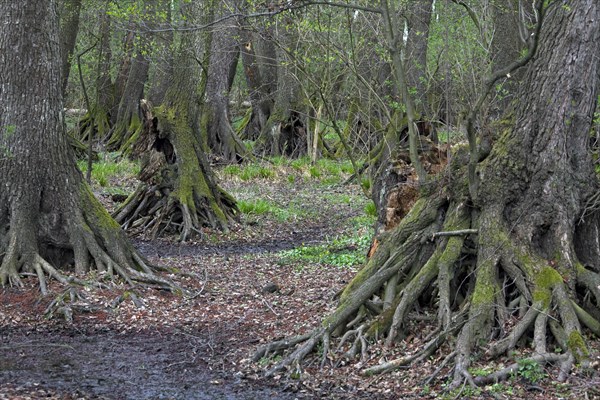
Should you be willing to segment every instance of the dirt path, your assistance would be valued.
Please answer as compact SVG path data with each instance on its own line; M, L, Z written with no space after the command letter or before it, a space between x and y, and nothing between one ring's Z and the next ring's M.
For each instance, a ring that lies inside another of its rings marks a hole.
M0 398L14 398L21 392L29 392L37 388L45 388L46 392L61 398L76 397L110 399L191 399L197 400L220 399L293 399L298 397L291 394L282 393L282 389L258 388L227 373L211 370L198 356L207 350L208 339L177 334L139 333L126 335L109 332L92 332L86 333L75 330L55 332L13 332L7 330L0 333L1 342L9 345L5 346L0 361L0 385L4 386L4 395L0 394Z
M300 381L262 380L261 366L247 361L249 355L260 342L310 326L333 304L332 297L347 281L353 272L326 265L301 263L281 264L277 255L279 251L325 243L333 237L357 233L347 224L349 220L363 213L364 203L350 201L356 188L316 187L312 184L294 185L271 183L267 184L237 183L228 189L247 199L266 198L276 207L276 213L244 216L244 221L227 235L213 233L189 243L180 243L175 240L134 238L134 243L144 255L157 264L173 266L194 274L200 279L182 278L182 284L198 293L192 300L149 289L134 289L144 305L137 307L129 300L115 307L109 305L115 298L130 289L119 283L109 291L86 291L87 311L76 313L72 326L56 317L47 321L42 311L63 288L56 282L51 283L51 296L41 297L33 279L26 280L27 290L0 288L0 399L266 399L361 398L358 393L346 396L347 389L333 386L306 388ZM274 293L264 293L262 287L275 281L281 290ZM343 198L345 202L335 202L331 198Z

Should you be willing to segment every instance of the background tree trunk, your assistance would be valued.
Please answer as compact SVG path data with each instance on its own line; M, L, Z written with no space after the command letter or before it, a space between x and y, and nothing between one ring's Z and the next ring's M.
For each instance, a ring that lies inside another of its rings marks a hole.
M63 92L66 92L71 66L71 62L76 43L77 36L79 29L79 20L82 1L80 0L61 0L59 3L60 29L61 56L62 62L61 71L62 69L62 88Z
M203 225L226 231L237 210L234 199L218 186L207 159L201 142L198 122L199 94L194 88L200 88L200 72L195 60L203 57L192 54L198 41L195 34L183 32L173 66L173 76L162 105L153 111L146 106L143 135L139 143L144 144L140 177L143 182L136 191L115 213L116 220L126 228L138 228L154 236L165 231L179 231L181 240L185 241L195 233L202 234ZM200 20L201 5L189 4L184 9L185 20L192 24Z
M206 100L203 106L202 128L205 132L208 144L214 153L222 157L229 162L237 162L244 158L247 150L230 124L229 105L229 95L235 77L239 54L240 29L236 19L230 18L218 23L213 28L210 52L210 61L208 69L208 78L206 86ZM235 11L238 6L238 1L219 2L214 5L217 9L214 15L218 18Z

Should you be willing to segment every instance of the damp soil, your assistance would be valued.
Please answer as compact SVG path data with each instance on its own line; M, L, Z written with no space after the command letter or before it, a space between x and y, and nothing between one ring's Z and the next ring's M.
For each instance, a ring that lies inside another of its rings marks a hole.
M138 332L134 334L123 334L106 331L87 332L75 329L55 331L28 332L0 329L0 340L4 344L0 361L0 382L5 392L0 398L17 398L24 393L28 393L28 398L36 387L46 388L47 397L68 398L113 399L288 399L300 398L297 394L285 393L283 388L268 387L266 383L260 386L210 366L200 359L200 355L208 352L209 338L179 334L172 332Z
M229 234L209 233L184 244L171 237L150 239L142 235L131 237L139 251L154 264L176 267L196 275L198 279L181 278L182 284L199 294L189 301L166 292L139 288L134 289L144 305L139 309L129 300L113 309L111 302L128 289L117 284L113 289L87 292L88 306L78 309L71 325L58 318L46 319L43 312L52 298L63 290L57 282L51 283L51 296L41 297L34 278L25 280L26 289L0 288L0 399L267 399L370 398L336 384L310 388L297 380L264 380L260 365L248 362L249 356L259 343L291 332L292 327L311 327L332 304L331 299L347 282L351 273L322 266L305 267L278 264L277 252L322 243L347 231L349 219L363 213L364 202L336 203L323 196L354 196L357 187L327 188L306 184L291 189L286 183L269 185L237 184L227 187L239 197L267 198L283 209L299 210L298 215L283 221L272 216L244 216ZM276 284L279 290L273 293L263 291L263 286Z

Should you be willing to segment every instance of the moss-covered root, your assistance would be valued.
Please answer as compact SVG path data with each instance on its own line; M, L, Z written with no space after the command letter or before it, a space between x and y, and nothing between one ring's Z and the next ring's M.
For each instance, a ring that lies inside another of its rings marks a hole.
M440 265L443 265L443 272L447 274L447 269L453 266L460 256L462 249L465 237L461 235L448 238L442 237L436 249L433 254L415 276L409 282L399 295L400 299L393 315L391 326L386 341L386 346L391 347L402 324L406 315L413 305L424 291L428 288L430 284L440 273ZM464 202L459 204L453 204L449 207L443 227L443 232L451 232L462 231L469 228L471 223L470 215ZM441 302L445 304L450 302L449 297Z
M65 235L60 243L61 255L54 265L41 255L50 250L40 247L46 245L39 242L35 231L38 225L34 223L32 216L24 217L18 213L11 216L11 226L8 236L8 244L4 249L4 256L0 265L0 284L22 285L21 274L34 272L39 280L41 292L47 294L47 277L52 278L64 284L88 285L101 286L98 281L87 281L72 275L67 275L60 271L63 264L74 263L76 275L82 275L94 269L109 276L120 277L131 285L138 283L181 293L181 288L171 280L157 274L158 268L151 266L131 245L118 225L99 203L85 183L81 183L78 205L68 212L62 212L65 224L62 228Z

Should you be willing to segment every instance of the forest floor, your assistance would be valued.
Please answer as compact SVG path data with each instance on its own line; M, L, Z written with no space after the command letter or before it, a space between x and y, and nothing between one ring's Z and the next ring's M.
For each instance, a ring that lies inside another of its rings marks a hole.
M343 167L322 164L319 168L292 165L249 168L225 168L220 171L223 186L240 201L241 221L227 234L206 231L204 237L183 244L172 238L149 239L139 234L133 238L140 251L154 263L177 268L189 274L170 277L195 294L187 297L147 288L132 288L110 282L110 289L82 289L85 298L72 305L75 312L72 324L57 316L44 315L44 309L66 289L54 281L50 287L51 295L42 298L33 278L26 280L26 289L0 288L0 399L331 399L514 398L549 399L590 397L599 379L575 375L565 385L553 382L556 371L542 371L539 381L533 384L517 377L509 382L475 390L468 387L452 392L443 391L448 371L444 371L429 386L423 383L440 360L435 357L420 365L381 376L365 377L359 374L365 365L353 360L319 369L317 356L296 380L284 374L267 380L262 372L278 358L261 359L257 364L249 361L253 351L261 344L274 339L308 332L318 324L322 316L335 309L335 297L360 267L369 245L374 220L372 206L357 184L342 184L348 176ZM392 358L418 347L432 328L423 310L420 318L411 319L415 334L407 337L384 356ZM132 182L129 178L112 177L94 188L107 207L112 207L111 194L130 191ZM384 357L383 349L374 344L366 364L376 364Z

